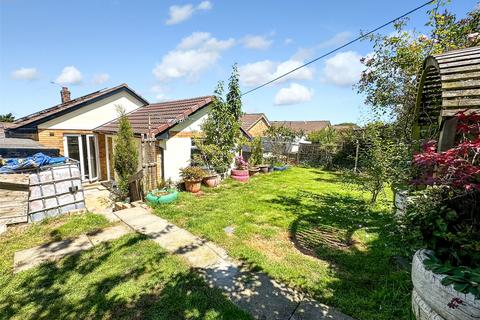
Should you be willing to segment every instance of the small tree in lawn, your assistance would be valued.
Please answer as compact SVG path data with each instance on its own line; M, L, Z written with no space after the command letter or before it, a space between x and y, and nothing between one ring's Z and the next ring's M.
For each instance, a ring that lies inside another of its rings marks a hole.
M126 115L123 107L117 105L117 111L119 115L119 129L116 137L116 141L114 153L114 168L119 178L118 185L121 197L125 199L128 195L128 178L136 172L138 165L138 152L136 144L135 145L134 134L131 125Z
M229 81L228 87L229 91L224 100L224 85L222 81L219 82L214 92L215 96L212 106L207 119L202 125L202 129L205 135L205 145L214 145L218 153L214 156L218 161L217 169L222 173L227 171L233 161L235 148L237 145L241 134L240 129L240 118L242 114L241 107L241 95L239 87L239 76L237 66L234 65Z

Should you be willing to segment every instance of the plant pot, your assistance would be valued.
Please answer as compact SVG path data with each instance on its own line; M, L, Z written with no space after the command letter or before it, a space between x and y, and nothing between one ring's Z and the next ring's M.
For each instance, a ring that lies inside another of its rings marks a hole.
M185 188L188 192L195 193L199 192L200 190L202 180L186 180L185 182L184 180L185 186Z
M275 171L284 171L288 169L288 166L286 165L282 166L274 166L273 169Z
M248 173L246 176L238 176L232 175L231 178L237 181L242 182L248 182L249 178L249 177Z
M214 175L208 176L203 179L203 183L208 187L213 188L218 186L220 182L220 177L216 174Z
M231 174L233 176L247 176L249 175L249 171L245 169L232 169Z
M251 168L247 171L249 172L249 176L253 176L258 174L260 172L260 168L256 167L252 168Z
M152 203L159 203L163 204L168 203L175 201L178 197L178 191L174 189L170 189L172 190L166 190L167 194L158 196L154 194L154 193L159 190L154 190L148 193L146 197L145 198L146 200Z
M415 253L412 263L412 280L414 288L412 294L412 310L417 319L426 320L472 320L480 318L480 300L476 300L474 296L470 293L466 294L456 291L452 285L445 286L441 284L441 280L446 276L437 274L425 269L423 262L427 257L427 250L420 250ZM447 305L455 298L463 302L459 304L455 308L451 308Z
M261 165L260 167L259 165L260 172L264 173L268 173L269 171L269 166L267 165Z

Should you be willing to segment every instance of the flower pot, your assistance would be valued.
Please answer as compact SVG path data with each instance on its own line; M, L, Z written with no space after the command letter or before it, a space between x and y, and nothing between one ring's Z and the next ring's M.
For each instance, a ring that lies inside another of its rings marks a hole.
M185 182L184 180L185 186L185 188L188 192L195 193L199 192L200 190L202 180L186 180Z
M220 182L220 179L218 175L216 174L214 175L208 176L203 179L203 183L208 187L213 188L218 186Z
M231 178L237 181L244 182L248 182L249 178L249 177L248 173L246 176L238 176L232 175Z
M425 253L429 252L425 250L420 250L415 253L412 263L412 280L414 288L412 294L412 310L417 319L428 320L472 320L480 318L480 300L476 300L474 296L470 293L466 294L456 291L452 285L445 286L441 284L441 280L446 276L437 274L425 269L423 262L427 257ZM452 308L448 306L454 298L462 303L456 303L456 307Z
M267 165L262 165L258 167L260 168L260 172L264 173L268 173L269 171L269 166Z
M249 171L245 169L232 169L231 174L233 176L247 176L249 175Z
M152 203L160 203L164 204L165 203L169 203L175 201L178 197L178 191L174 189L170 189L172 190L165 190L166 194L162 195L155 195L155 192L158 192L158 190L154 190L148 193L146 197L145 198L146 200Z
M260 172L260 168L256 167L252 168L251 168L247 171L249 171L249 176L253 176L259 173Z

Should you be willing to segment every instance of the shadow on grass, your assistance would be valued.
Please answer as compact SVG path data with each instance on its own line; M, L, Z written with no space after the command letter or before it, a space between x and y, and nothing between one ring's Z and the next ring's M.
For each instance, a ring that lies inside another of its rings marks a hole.
M313 292L315 297L322 302L339 306L345 313L353 315L361 319L409 319L410 292L411 288L408 268L402 267L396 262L401 246L396 236L393 217L390 213L369 205L362 199L343 193L316 194L308 191L300 190L295 195L278 197L270 201L297 216L290 226L290 237L297 249L303 253L330 262L330 270L336 279L328 284L328 295L324 289Z
M147 244L146 238L139 235L123 237L117 242L101 244L94 249L64 258L58 263L51 262L19 274L12 276L7 287L0 291L0 319L9 319L13 317L24 319L178 319L190 318L197 319L212 318L216 315L223 318L248 319L248 317L231 304L219 291L207 287L204 281L191 270L179 268L165 252L158 250L155 244Z

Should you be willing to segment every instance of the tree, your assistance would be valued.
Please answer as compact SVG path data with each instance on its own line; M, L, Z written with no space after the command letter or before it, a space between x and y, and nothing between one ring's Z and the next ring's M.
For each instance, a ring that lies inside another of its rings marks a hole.
M121 197L127 197L128 193L128 179L137 171L138 165L138 153L137 146L135 142L134 133L130 123L125 113L125 109L121 106L117 106L117 111L119 115L119 129L116 136L116 141L114 153L114 168L119 178L118 185Z
M6 114L0 115L0 122L13 122L15 121L15 117L12 113L8 113Z
M242 114L241 107L242 107L241 96L239 85L239 75L236 64L232 69L232 73L230 77L228 87L229 91L224 100L224 83L220 80L214 92L215 98L207 118L202 125L202 130L205 134L204 145L214 145L218 153L215 155L217 165L216 169L222 172L227 171L233 161L235 149L238 143L241 134L240 127L240 118Z
M365 96L365 103L370 106L374 116L378 120L379 118L393 120L397 133L409 140L412 128L419 72L422 68L423 61L428 55L441 53L451 50L475 46L480 43L480 37L478 31L478 27L480 23L480 11L477 7L463 19L458 20L455 15L446 11L439 13L437 9L429 11L429 21L426 25L429 30L426 34L421 34L408 28L406 19L398 21L394 24L394 32L387 35L373 34L367 38L375 44L373 53L362 59L365 69L357 86L358 92ZM438 7L444 4L438 2Z

